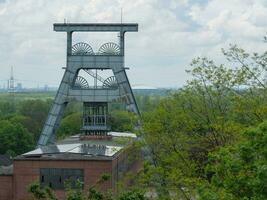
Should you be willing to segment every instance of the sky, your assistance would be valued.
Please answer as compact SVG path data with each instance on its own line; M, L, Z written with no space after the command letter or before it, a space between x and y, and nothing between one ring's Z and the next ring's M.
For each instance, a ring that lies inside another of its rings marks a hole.
M162 88L162 87L175 88L183 86L190 77L184 70L190 69L190 63L193 58L200 56L215 60L218 64L227 63L221 52L221 48L227 48L230 44L236 44L249 51L262 52L267 49L263 41L263 36L267 35L267 0L74 0L0 0L0 87L6 86L6 81L10 75L10 69L13 65L15 79L28 87L41 87L46 84L55 87L59 85L64 71L62 67L66 66L66 33L53 32L53 23L64 22L64 18L68 22L85 22L89 23L100 22L112 22L117 23L121 21L121 7L123 23L139 23L139 32L126 33L126 67L130 68L127 73L132 86L144 86ZM117 40L117 34L94 34L89 35L81 34L74 35L74 42L82 41L91 44L95 51L104 43Z

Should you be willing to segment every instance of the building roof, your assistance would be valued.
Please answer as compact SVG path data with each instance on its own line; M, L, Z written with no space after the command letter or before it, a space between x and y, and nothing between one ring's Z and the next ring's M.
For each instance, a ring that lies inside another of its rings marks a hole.
M60 141L56 144L40 147L32 151L28 152L16 157L15 160L75 160L113 160L120 151L132 141L136 138L136 134L129 133L111 132L108 134L114 136L109 140L80 140L79 135L72 136Z
M11 175L13 172L13 167L12 163L13 163L11 159L8 155L0 155L0 175Z
M0 166L0 175L12 175L13 173L13 165L8 165L10 166Z
M12 164L12 162L11 158L7 155L0 155L0 166L8 166Z

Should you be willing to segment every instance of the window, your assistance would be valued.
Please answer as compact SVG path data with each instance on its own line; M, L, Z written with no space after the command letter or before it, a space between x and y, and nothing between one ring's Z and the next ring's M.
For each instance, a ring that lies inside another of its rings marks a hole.
M83 169L74 169L54 168L41 168L40 171L40 182L41 186L48 186L52 188L53 189L64 189L64 184L66 180L70 181L70 184L72 188L75 188L76 184L76 180L80 180L82 183L84 179L84 174Z

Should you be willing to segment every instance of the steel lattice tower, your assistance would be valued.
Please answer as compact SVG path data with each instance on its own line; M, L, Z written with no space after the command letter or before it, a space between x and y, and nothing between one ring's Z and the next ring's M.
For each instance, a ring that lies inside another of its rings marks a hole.
M73 100L83 102L83 124L82 131L86 134L99 135L106 134L109 129L107 122L108 103L117 100L121 100L125 102L129 111L139 114L138 108L125 70L124 55L125 46L124 37L126 32L138 32L138 24L128 23L127 24L123 23L118 24L114 23L58 23L54 25L54 31L63 32L67 32L67 60L65 72L54 100L54 102L50 110L38 142L38 146L43 146L54 142L54 138L65 108L70 101ZM72 34L75 32L119 32L119 44L111 43L107 43L101 46L96 54L89 44L82 42L72 45ZM81 69L104 84L100 87L89 87L87 80L77 74ZM106 70L111 69L114 75L104 80L96 73L92 70Z

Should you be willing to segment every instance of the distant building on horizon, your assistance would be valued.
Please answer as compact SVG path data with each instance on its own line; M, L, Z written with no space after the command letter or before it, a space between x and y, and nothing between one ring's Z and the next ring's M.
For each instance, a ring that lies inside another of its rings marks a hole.
M8 91L9 93L13 93L15 90L15 84L13 72L13 68L11 65L11 70L10 79L9 79L7 84L8 86Z

